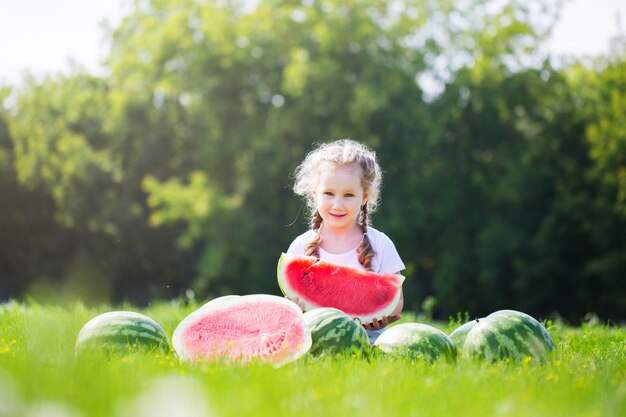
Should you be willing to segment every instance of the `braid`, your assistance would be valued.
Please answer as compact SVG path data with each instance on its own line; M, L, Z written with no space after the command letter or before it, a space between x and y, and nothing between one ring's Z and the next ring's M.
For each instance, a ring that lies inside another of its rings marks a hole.
M367 234L368 219L367 212L367 206L366 204L362 206L361 213L361 221L360 225L363 231L364 235L360 245L357 249L358 257L359 261L364 267L368 271L372 271L372 260L375 254L370 241Z
M306 256L314 256L319 258L319 252L318 250L321 243L321 235L319 232L323 219L317 210L315 210L312 216L311 223L311 229L314 233L312 239L307 243L306 248Z
M357 250L360 263L368 270L372 270L372 259L375 254L367 235L368 215L374 212L378 206L382 177L382 171L375 152L367 146L350 139L342 139L333 142L319 145L312 151L307 154L304 160L296 169L294 173L295 182L293 188L295 194L303 196L311 214L311 229L314 233L312 238L306 245L306 255L319 257L319 248L322 240L320 230L322 223L321 215L317 212L314 194L320 173L327 169L333 169L337 167L356 167L360 168L361 184L368 197L366 204L362 207L360 215L360 226L363 230L364 236Z

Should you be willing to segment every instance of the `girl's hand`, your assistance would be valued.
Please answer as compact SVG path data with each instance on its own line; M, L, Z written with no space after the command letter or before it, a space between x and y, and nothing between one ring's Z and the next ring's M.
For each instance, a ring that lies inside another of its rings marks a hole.
M303 302L297 297L293 297L295 298L291 299L285 295L285 298L297 304L303 312L305 309L305 307L304 302Z
M392 315L383 317L379 320L375 318L372 323L369 323L363 324L364 328L368 330L377 330L385 327L389 324L399 320L400 318L400 314L395 314L397 315Z

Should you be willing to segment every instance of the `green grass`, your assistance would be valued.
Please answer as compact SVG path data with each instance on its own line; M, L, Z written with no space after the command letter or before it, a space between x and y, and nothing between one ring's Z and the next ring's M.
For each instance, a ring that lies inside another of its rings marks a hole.
M97 352L77 360L73 351L76 336L82 325L97 314L114 309L109 306L89 310L78 303L64 308L29 304L10 303L0 307L0 416L136 417L149 416L347 416L363 414L379 416L626 416L626 328L594 324L575 328L559 323L549 323L549 329L558 346L558 353L550 363L543 365L502 363L494 365L479 364L460 360L455 363L437 362L433 364L377 356L369 360L351 358L304 358L279 368L261 364L237 365L215 364L193 365L180 363L174 355L156 354L137 354L111 359ZM124 305L115 309L132 309L146 314L161 323L170 335L180 320L193 309L189 306L163 303L143 311ZM455 324L432 323L448 333ZM404 320L415 321L417 317L408 315Z

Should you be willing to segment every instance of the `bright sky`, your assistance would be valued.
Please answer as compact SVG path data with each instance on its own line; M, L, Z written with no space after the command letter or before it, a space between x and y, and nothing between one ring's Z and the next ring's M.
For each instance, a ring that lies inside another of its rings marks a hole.
M104 39L105 31L101 25L105 21L114 28L129 8L131 0L0 0L0 83L17 84L21 78L21 74L26 71L39 75L68 70L70 60L96 74L101 74L101 59L107 55L107 44ZM552 39L547 46L552 53L574 55L607 54L609 50L609 39L617 34L626 30L626 0L566 0L561 18L554 30Z

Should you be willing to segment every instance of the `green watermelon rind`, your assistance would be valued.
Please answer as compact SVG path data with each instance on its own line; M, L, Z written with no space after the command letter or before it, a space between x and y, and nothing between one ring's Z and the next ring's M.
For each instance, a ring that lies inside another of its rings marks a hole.
M556 351L556 344L545 327L530 315L514 310L500 310L489 315L482 320L468 333L463 346L462 355L467 358L489 362L508 360L519 363L527 358L540 363L546 363Z
M414 359L422 359L428 362L432 362L439 359L444 359L448 361L455 361L457 356L457 350L455 345L446 333L430 325L419 323L402 323L391 327L385 331L378 337L374 343L375 347L385 354L392 356Z
M162 326L154 320L143 314L130 311L112 311L98 315L87 322L79 331L74 349L78 354L95 349L121 353L139 350L168 352L172 350L169 338Z
M312 345L309 353L314 356L329 354L333 355L342 354L351 354L362 355L368 353L370 348L369 337L363 327L346 314L336 308L323 307L307 311L303 316L312 336Z
M186 328L194 323L203 316L219 309L227 309L230 305L234 303L262 301L277 303L292 310L296 313L302 315L300 308L293 302L284 298L272 295L264 294L250 294L241 296L237 295L229 295L216 298L208 302L196 310L192 312L181 321L174 330L172 337L172 344L181 362L190 361L190 355L182 341L182 337ZM272 364L276 367L295 360L299 358L308 352L312 343L310 332L305 332L305 339L291 353L280 361ZM303 320L303 327L305 325Z
M461 325L452 331L449 335L450 338L456 346L458 351L461 352L467 335L476 324L480 322L483 318L477 319L469 321Z
M284 295L292 299L297 297L300 304L304 307L304 311L308 311L319 308L326 307L331 307L326 305L320 305L309 300L304 295L300 294L294 289L290 287L286 279L286 275L285 270L290 258L304 258L303 256L281 253L277 267L277 274L279 287ZM352 318L357 318L363 323L371 323L375 319L381 319L392 314L400 301L402 294L401 287L405 277L401 277L397 283L399 289L392 300L384 307L366 314L361 314ZM346 270L355 268L338 265L334 265L338 268ZM317 258L309 257L312 261L317 262ZM332 263L324 261L328 264Z
M281 291L285 296L289 296L292 291L287 282L285 278L286 276L285 270L286 268L288 258L291 256L282 252L277 265L277 275L279 287ZM322 306L317 306L310 304L306 304L307 310L317 308L324 307ZM308 257L312 259L312 263L316 261L317 259L313 257ZM302 300L306 302L308 300Z

